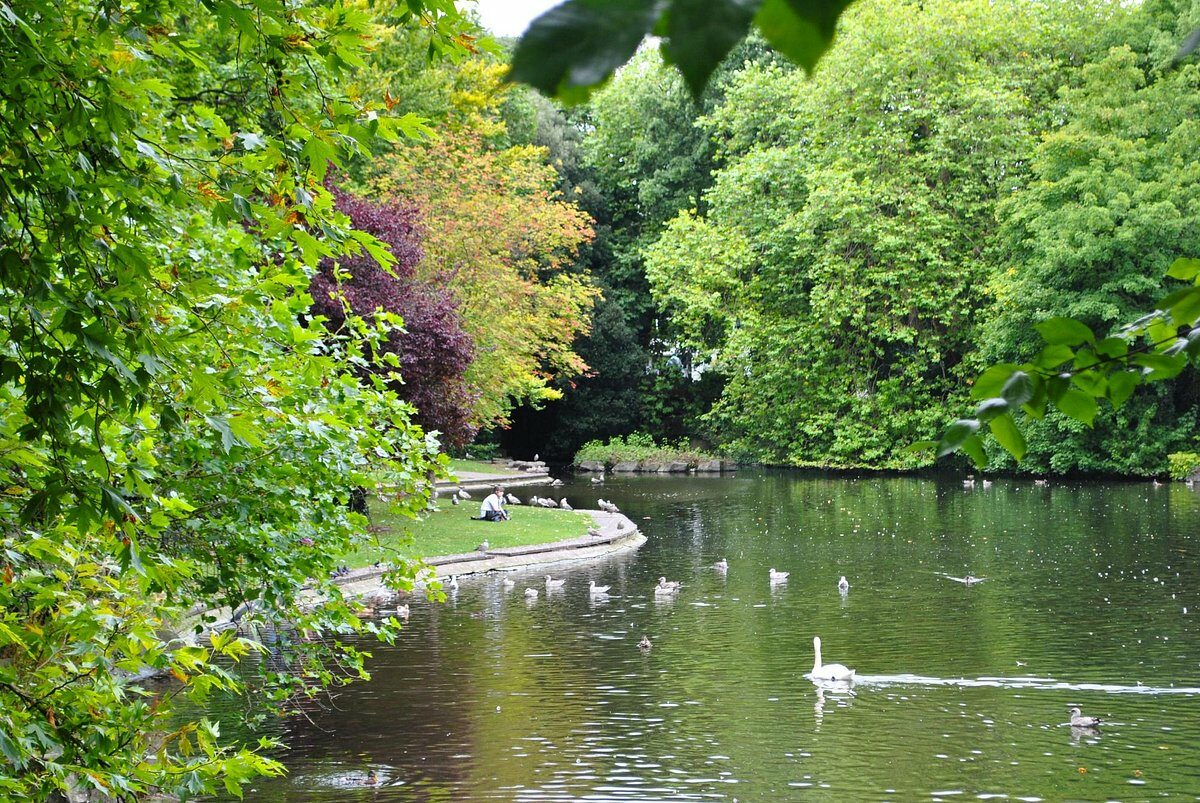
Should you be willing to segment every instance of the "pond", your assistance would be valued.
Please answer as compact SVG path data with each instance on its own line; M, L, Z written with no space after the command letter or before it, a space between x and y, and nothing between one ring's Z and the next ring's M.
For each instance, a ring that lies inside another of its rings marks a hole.
M966 489L960 479L819 477L746 471L734 477L627 477L594 486L584 477L559 491L580 508L609 497L641 525L649 540L638 552L593 563L554 567L564 590L527 602L521 591L541 585L545 570L515 574L516 590L505 592L496 575L466 578L447 604L414 603L411 622L396 646L371 645L373 680L341 691L330 706L280 724L289 776L255 784L249 800L330 801L727 801L931 799L1095 800L1200 797L1200 495L1178 485L1064 483L1005 480ZM855 667L862 683L819 688L803 676L813 667L812 636L821 635L826 659ZM1098 731L1066 725L1072 705L1106 721ZM662 574L684 584L676 599L656 599L651 589ZM613 586L607 601L588 598L590 579ZM945 577L969 574L988 579L970 588ZM770 568L791 572L786 584L769 584ZM710 568L720 558L729 560L726 575ZM654 643L647 653L635 646L644 634ZM841 574L852 584L845 596L836 587ZM361 785L371 768L380 785Z

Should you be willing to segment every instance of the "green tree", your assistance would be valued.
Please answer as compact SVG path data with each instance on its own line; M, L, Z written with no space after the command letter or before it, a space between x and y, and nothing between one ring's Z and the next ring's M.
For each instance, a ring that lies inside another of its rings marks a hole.
M305 293L318 261L365 249L386 266L392 258L376 239L350 229L321 183L330 165L420 127L414 118L387 115L386 100L350 87L346 75L386 25L428 26L453 46L456 15L451 4L411 0L380 5L263 2L50 3L26 0L0 8L0 333L0 512L0 754L0 798L48 800L84 788L127 799L158 790L186 798L281 768L210 721L172 715L171 699L235 691L253 677L261 698L280 702L362 674L361 654L312 635L365 627L328 578L340 555L365 539L365 521L347 510L347 489L383 480L407 495L403 510L419 510L426 476L437 469L436 444L410 423L412 411L380 382L365 386L353 375L353 356L400 324L393 316L356 319L339 341L300 323L312 300ZM274 670L243 659L268 648L233 632L198 635L186 613L193 607L241 609L243 624L273 635ZM172 673L180 685L152 698L138 679L145 670ZM394 626L370 627L387 639Z

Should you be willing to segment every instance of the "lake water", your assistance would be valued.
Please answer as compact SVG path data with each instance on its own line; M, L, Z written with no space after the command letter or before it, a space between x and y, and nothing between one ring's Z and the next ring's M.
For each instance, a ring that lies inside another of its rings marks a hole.
M517 573L517 589L506 594L495 575L467 578L446 604L415 603L410 623L396 646L371 645L373 680L342 689L329 707L279 724L289 776L255 784L246 799L302 801L640 801L1200 799L1200 495L1178 485L1006 482L966 490L959 479L835 478L744 472L733 478L628 477L593 486L586 478L555 493L584 508L603 495L640 523L649 540L638 552L596 562L553 567L565 590L527 603L522 589L541 586L545 570ZM854 666L864 681L850 687L820 689L808 680L814 634L822 637L826 660ZM1070 705L1106 720L1099 732L1066 725ZM677 599L656 602L651 589L659 575L684 582ZM607 602L588 599L589 579L614 586ZM769 585L771 567L792 573L786 585ZM941 575L987 577L969 588ZM379 773L379 787L361 785L369 768ZM730 563L726 576L710 568L721 557ZM646 654L635 646L644 633L654 644ZM844 597L835 586L841 574L852 584Z

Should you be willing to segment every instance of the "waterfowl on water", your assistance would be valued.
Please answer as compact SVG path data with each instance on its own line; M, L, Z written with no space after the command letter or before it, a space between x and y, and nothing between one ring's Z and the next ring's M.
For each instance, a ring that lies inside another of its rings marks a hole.
M457 591L459 588L459 584L457 580L456 576L450 576L448 580L445 585L445 588L452 591Z
M1095 728L1101 724L1101 719L1098 717L1082 715L1081 709L1077 707L1071 708L1070 724L1072 727L1089 728Z
M592 595L604 595L608 593L611 587L612 586L598 586L593 579L592 581L589 581L589 593Z
M728 570L728 564L726 559L721 559L715 563L713 568L720 572L724 572Z
M377 774L374 770L370 770L367 776L363 779L362 784L370 786L377 785L379 781Z
M790 572L782 572L778 571L773 568L769 568L769 579L771 583L784 582L788 579Z
M670 595L678 592L681 585L678 581L667 581L665 576L660 578L653 592L657 595Z
M651 649L652 645L651 641L649 640L648 636L644 635L637 645L641 650L647 650Z
M975 577L969 574L964 577L956 577L945 575L946 579L961 583L968 586L985 581L988 578L982 577Z
M809 677L814 680L847 681L853 681L856 671L841 664L822 664L821 641L819 636L814 636L813 640L814 650L814 665Z
M526 588L524 594L527 599L537 599L539 593L537 589L531 588Z
M561 588L565 585L565 579L555 579L550 576L552 575L545 575L545 585L548 591Z
M507 590L512 589L515 585L515 581L507 577L502 579L502 583L503 587Z
M842 575L838 583L838 587L839 591L844 593L848 591L850 586L846 577Z
M396 615L401 618L407 620L410 616L410 608L409 604L403 604L398 606L396 610Z

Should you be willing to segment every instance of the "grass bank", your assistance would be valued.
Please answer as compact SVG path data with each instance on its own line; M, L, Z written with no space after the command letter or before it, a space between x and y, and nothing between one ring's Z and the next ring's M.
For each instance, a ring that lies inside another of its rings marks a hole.
M444 499L440 503L441 509L418 522L392 515L384 502L371 501L371 517L376 543L349 555L344 562L351 568L367 567L381 560L425 558L473 551L485 538L492 549L545 543L582 536L593 521L586 513L520 506L511 509L512 520L505 522L471 521L470 516L478 515L479 500L468 500L458 506L453 506Z
M456 474L463 472L483 473L488 474L510 476L521 476L523 472L508 468L501 462L494 463L483 461L460 459L450 459L450 469Z

